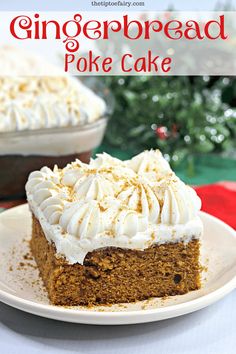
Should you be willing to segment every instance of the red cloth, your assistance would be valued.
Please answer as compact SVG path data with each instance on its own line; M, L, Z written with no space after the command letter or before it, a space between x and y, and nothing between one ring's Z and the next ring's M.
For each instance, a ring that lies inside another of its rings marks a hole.
M235 229L236 229L236 182L221 182L215 184L203 186L195 187L195 189L202 201L202 210L222 220L229 225Z
M26 200L22 199L20 199L18 200L2 201L0 201L0 208L7 209L20 205L26 203Z

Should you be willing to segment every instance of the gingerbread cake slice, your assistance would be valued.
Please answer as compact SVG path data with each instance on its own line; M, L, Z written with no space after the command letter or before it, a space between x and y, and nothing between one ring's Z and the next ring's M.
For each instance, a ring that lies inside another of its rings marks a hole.
M77 160L61 170L56 167L52 170L46 167L31 173L26 186L26 191L29 205L33 218L31 246L32 252L47 290L51 303L64 306L106 304L137 301L149 298L184 294L200 287L200 278L201 268L199 259L201 239L203 232L202 224L198 215L201 205L201 201L193 189L183 183L174 173L159 151L150 150L142 153L127 161L121 161L104 153L91 160L88 165Z

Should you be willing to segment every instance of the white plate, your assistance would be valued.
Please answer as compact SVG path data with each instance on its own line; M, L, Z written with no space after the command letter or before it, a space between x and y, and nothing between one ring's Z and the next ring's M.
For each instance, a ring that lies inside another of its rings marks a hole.
M28 243L31 231L31 219L27 204L11 209L0 214L0 300L9 305L27 312L41 316L58 320L79 323L108 325L115 324L129 324L156 321L178 316L198 310L218 300L234 289L236 285L236 232L231 228L219 220L205 213L201 213L205 231L202 251L202 262L207 268L203 274L203 286L200 290L191 292L185 295L170 297L166 299L153 299L132 304L126 304L110 306L102 306L90 308L80 307L66 308L49 305L46 293L39 277L37 269L33 260L28 258Z

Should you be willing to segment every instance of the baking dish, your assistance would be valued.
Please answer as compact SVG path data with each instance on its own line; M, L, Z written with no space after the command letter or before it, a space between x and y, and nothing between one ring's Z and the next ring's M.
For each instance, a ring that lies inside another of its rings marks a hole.
M24 196L24 187L28 176L30 172L41 168L46 165L52 168L55 164L59 167L63 167L68 163L78 158L83 162L88 162L91 156L92 150L100 145L104 135L108 118L105 114L95 122L76 126L61 127L36 130L30 130L0 133L0 199L8 197L16 198Z

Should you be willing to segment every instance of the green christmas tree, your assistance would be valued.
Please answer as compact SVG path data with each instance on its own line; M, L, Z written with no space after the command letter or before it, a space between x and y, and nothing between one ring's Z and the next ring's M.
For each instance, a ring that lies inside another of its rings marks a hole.
M234 107L236 94L236 79L223 77L160 77L156 76L116 77L102 77L104 84L112 93L114 97L114 110L110 119L104 143L109 147L117 148L137 153L145 149L158 148L164 152L165 156L173 165L177 165L185 158L200 153L222 152L236 149L236 111Z

